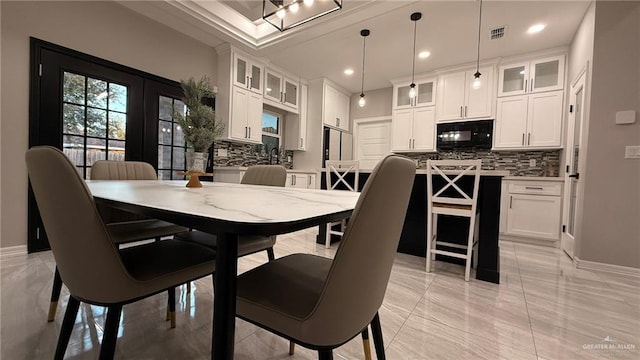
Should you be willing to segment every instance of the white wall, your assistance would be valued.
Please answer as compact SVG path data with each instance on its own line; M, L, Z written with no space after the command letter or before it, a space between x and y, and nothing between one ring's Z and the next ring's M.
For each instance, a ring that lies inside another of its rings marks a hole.
M134 12L114 2L4 1L0 2L1 26L1 103L2 131L0 135L0 159L3 168L0 185L1 206L0 247L25 245L27 233L27 177L24 155L28 145L29 67L30 55L29 40L31 36L167 78L177 80L208 75L215 82L217 75L217 59L214 49Z
M356 119L376 117L387 116L392 116L392 107L393 87L392 87L366 91L365 94L366 103L364 107L362 107L357 104L360 99L360 93L352 94L350 98L350 119Z
M584 203L580 229L580 247L577 255L582 260L636 268L640 268L640 159L624 159L624 148L628 145L640 145L640 120L631 125L615 125L615 112L622 110L634 110L640 113L640 2L626 1L598 1L595 7L595 23L590 110L588 122L588 147L586 151L584 177Z

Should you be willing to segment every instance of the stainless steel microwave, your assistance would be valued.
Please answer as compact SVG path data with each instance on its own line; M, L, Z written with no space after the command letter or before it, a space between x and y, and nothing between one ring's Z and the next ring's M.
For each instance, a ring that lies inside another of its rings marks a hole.
M449 123L437 124L437 150L443 150L468 149L473 148L486 149L490 149L492 145L493 120L481 120L477 121L473 121Z

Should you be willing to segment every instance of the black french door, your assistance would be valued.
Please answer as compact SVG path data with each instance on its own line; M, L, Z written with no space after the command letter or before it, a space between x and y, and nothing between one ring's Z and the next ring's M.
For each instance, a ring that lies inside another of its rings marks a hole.
M163 142L163 138L159 133L159 121L163 116L160 105L166 105L166 99L176 99L182 96L179 83L40 40L31 38L30 120L29 146L48 145L61 149L73 163L81 176L86 179L90 178L91 167L95 161L103 159L114 160L139 160L148 162L158 168L158 144ZM28 252L50 249L31 188L29 186L28 205ZM176 158L182 157L184 162L184 140L181 153L178 146L169 148L168 156L172 157L174 152L178 152ZM173 163L165 170L173 170ZM175 165L181 165L177 159Z

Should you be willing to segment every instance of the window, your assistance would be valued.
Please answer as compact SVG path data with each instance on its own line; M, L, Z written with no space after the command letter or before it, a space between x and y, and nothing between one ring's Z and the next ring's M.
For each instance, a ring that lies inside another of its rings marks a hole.
M98 160L125 160L125 141L127 118L127 96L128 90L126 86L70 72L65 71L63 77L62 110L62 120L63 150L65 154L77 168L78 172L85 178L90 178L91 166Z
M282 115L277 113L264 111L262 115L262 145L258 145L257 152L268 154L274 148L279 150L281 135L281 130L280 128Z
M181 127L176 121L174 117L174 111L184 113L187 109L181 100L165 96L159 95L158 124L158 178L166 180L175 179L183 179L183 176L177 175L177 171L182 171L186 170L185 157L186 145Z

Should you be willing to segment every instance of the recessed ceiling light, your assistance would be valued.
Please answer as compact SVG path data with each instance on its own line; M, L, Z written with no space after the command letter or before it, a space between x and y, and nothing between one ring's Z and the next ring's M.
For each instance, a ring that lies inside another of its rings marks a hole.
M346 69L345 68L344 73L345 75L350 76L354 74L354 70L350 68Z
M428 51L423 51L418 54L420 55L418 55L420 59L425 59L427 58L432 54Z
M527 33L532 34L537 33L543 30L546 26L545 24L538 24L531 26L527 31Z

